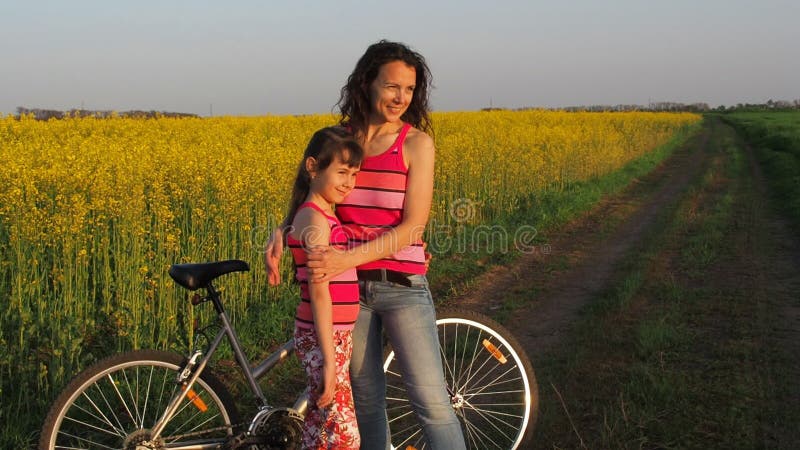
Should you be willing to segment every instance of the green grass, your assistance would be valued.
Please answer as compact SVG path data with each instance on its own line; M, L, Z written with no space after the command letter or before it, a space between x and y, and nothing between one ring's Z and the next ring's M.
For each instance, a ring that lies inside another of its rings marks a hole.
M729 285L708 284L708 272L737 263L735 245L740 229L737 218L752 204L753 186L748 177L743 151L730 131L717 127L708 146L711 164L675 205L663 209L660 224L650 230L641 249L631 254L619 267L616 284L586 309L570 340L535 363L542 392L542 411L536 440L536 448L762 448L769 439L770 428L793 429L799 406L775 400L797 390L796 381L765 382L765 372L783 373L792 357L770 343L769 335L779 312L734 283Z
M725 121L735 127L746 139L755 150L758 159L763 168L774 197L776 205L793 220L796 229L800 231L800 110L789 112L747 112L726 114L722 116Z
M634 179L651 171L697 128L696 126L674 137L671 142L630 163L615 173L582 183L563 184L521 201L520 207L513 213L507 213L492 227L502 227L509 239L498 247L498 243L485 240L462 241L471 245L458 247L459 240L475 233L476 227L463 226L443 251L436 248L431 238L427 239L435 258L430 275L435 298L442 300L453 294L470 288L476 276L494 265L512 263L518 256L513 239L520 231L536 229L528 245L546 245L546 232L567 222L593 207L603 196L622 190ZM110 342L125 341L128 347L137 347L136 342L126 342L127 337L120 334L141 320L134 316L134 311L111 308L107 314L99 314L92 323L77 323L67 314L60 318L64 336L84 336L82 340L70 340L76 345L84 345L82 353L47 342L25 343L28 348L53 349L39 352L30 352L24 361L12 360L11 353L4 353L0 358L0 388L3 400L0 415L4 428L0 430L0 448L23 448L35 441L48 403L69 378L90 363L117 350ZM233 318L242 343L252 360L265 356L270 348L291 335L291 321L275 319L289 317L294 307L295 287L285 285L278 288L270 288L269 299L248 305L245 313ZM289 399L296 390L298 369L290 366L265 379L264 387L272 395ZM221 280L220 285L229 284L230 299L251 295L255 292L246 288L258 277L264 277L260 264L254 263L250 274L235 274ZM198 318L206 320L211 316L210 308L204 307L193 309L180 304L174 326L181 329ZM238 374L225 364L219 367L224 379L230 380L237 398L245 393L245 387L237 380ZM83 359L67 364L51 364L49 352L80 353ZM32 322L24 322L25 317L8 316L1 318L4 330L22 330ZM508 314L523 301L521 291L516 297L512 295L497 315ZM42 380L20 379L19 367L24 367L32 373L37 366ZM172 349L185 349L190 344L186 339L163 344ZM220 349L219 357L224 360L233 358L224 344ZM0 336L0 346L16 345L8 337ZM14 280L0 278L0 288L5 290ZM160 335L175 335L154 328L148 332ZM48 364L58 369L60 373L47 373ZM39 392L39 396L31 400L30 392ZM231 305L230 311L244 311ZM245 403L251 400L242 398Z
M535 230L535 235L529 244L538 248L546 245L548 232L562 226L589 211L602 199L617 194L629 186L635 180L648 174L669 156L700 128L699 124L677 134L666 144L627 164L618 171L585 182L573 183L553 188L522 200L520 208L494 225L504 229L509 237L517 236L521 229ZM428 274L434 296L437 301L445 301L450 296L457 295L469 290L476 277L492 266L513 263L521 254L513 249L514 243L509 240L511 251L498 251L499 246L489 247L485 246L469 247L467 252L460 251L455 245L429 248L434 258ZM497 312L495 319L502 321L518 305L525 301L511 293L507 297L505 306ZM465 227L453 239L457 241L470 242L469 237L475 228ZM564 267L565 261L553 257L549 262L553 270ZM531 291L525 291L524 295L529 296ZM603 233L604 229L596 231Z

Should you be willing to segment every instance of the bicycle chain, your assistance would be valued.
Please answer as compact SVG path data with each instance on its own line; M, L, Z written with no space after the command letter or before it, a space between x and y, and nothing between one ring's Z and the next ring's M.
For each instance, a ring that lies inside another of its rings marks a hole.
M222 426L201 431L187 433L179 435L170 435L168 438L172 441L177 441L182 439L200 436L219 431L232 431L237 428L246 426L250 423L246 422L241 422L243 423ZM227 443L223 448L227 450L229 448L234 449L238 447L229 447ZM234 437L233 440L235 440L239 437ZM163 440L163 436L161 439Z
M232 437L221 447L224 450L236 450L244 448L245 446L260 445L266 445L268 444L264 436L248 436L243 433L241 433ZM222 426L202 431L169 436L169 439L176 441L181 439L199 436L219 431L230 430L250 424L246 422L241 422L243 423L226 426Z
M267 442L263 436L246 436L241 434L234 437L225 444L222 450L236 450L244 448L247 446L260 445L266 446Z

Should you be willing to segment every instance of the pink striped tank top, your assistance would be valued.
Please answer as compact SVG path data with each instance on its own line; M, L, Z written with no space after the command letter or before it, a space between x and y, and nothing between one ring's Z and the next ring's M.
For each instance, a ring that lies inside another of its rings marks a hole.
M333 306L332 310L333 326L334 330L352 330L359 312L359 291L356 271L354 268L346 271L329 281L329 289ZM307 258L302 242L288 234L287 244L291 251L296 267L296 278L300 285L301 301L296 309L295 326L302 328L313 328L314 324L309 292L307 267L306 266ZM313 208L325 216L331 229L329 242L331 246L345 248L348 243L347 236L338 219L327 214L316 205L310 202L305 202L297 210L308 207Z
M341 204L336 205L336 213L346 231L351 247L374 239L402 222L408 171L403 159L403 144L411 125L405 123L397 138L390 148L379 155L367 157L363 160L359 173L356 179L356 185ZM426 274L423 242L420 240L400 250L389 257L358 266L358 270L377 269L383 268L401 272L416 274Z

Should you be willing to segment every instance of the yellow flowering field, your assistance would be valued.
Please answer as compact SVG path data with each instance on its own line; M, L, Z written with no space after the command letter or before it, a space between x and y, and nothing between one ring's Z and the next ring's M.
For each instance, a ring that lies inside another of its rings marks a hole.
M226 278L227 306L235 320L245 314L259 314L258 325L245 332L285 338L294 304L294 287L267 287L261 250L272 227L282 218L295 170L307 140L316 129L336 122L331 114L299 117L112 119L72 119L44 121L0 117L0 348L4 349L0 363L0 387L4 405L17 404L17 396L53 391L63 385L66 378L88 362L117 349L134 347L187 348L179 337L192 332L195 311L186 304L184 292L173 285L166 272L171 263L237 258L250 262L251 273ZM453 219L449 209L456 200L468 199L477 209L470 221L489 224L518 209L530 194L607 174L660 145L701 119L699 115L666 113L571 113L534 110L449 113L434 113L433 120L437 150L436 187L432 220L446 224ZM9 391L20 383L27 389ZM14 414L4 406L1 414Z

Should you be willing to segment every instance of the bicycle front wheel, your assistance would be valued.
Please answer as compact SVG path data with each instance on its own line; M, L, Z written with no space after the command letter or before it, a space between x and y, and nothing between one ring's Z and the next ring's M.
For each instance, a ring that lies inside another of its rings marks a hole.
M437 311L437 327L445 379L452 406L461 422L468 450L521 449L530 441L538 411L538 389L532 366L525 352L510 332L495 321L474 311L447 308ZM394 449L404 449L410 446L421 450L426 448L422 430L413 412L394 353L390 352L384 363L387 385L387 411Z
M43 427L39 445L40 450L67 449L136 449L137 445L150 441L145 448L198 449L217 448L233 434L232 425L238 422L238 414L226 388L206 369L183 399L177 411L157 440L153 440L150 431L166 410L168 404L182 389L176 382L177 373L184 367L185 358L173 353L149 350L139 350L115 355L100 361L75 377L56 400L48 414Z

